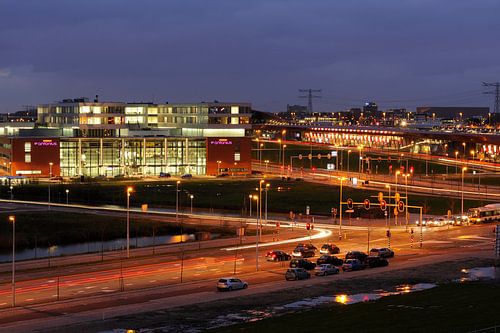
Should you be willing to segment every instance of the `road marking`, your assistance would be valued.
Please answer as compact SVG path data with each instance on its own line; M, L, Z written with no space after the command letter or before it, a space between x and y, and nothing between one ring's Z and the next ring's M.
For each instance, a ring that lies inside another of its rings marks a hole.
M148 282L152 283L157 282L157 280L151 280Z
M29 298L24 301L33 301L36 299L32 298Z
M92 289L96 287L97 286L89 286L85 287L85 289Z

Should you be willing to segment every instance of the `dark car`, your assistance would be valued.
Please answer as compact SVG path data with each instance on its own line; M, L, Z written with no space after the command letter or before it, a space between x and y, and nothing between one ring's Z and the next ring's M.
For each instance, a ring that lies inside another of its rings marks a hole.
M302 268L307 270L311 270L315 268L316 266L316 264L306 259L292 259L290 262L289 267L292 268Z
M293 250L292 255L294 257L299 257L303 258L314 257L315 255L315 251L311 249L309 249L305 247L297 247Z
M170 173L160 172L159 177L162 178L169 178L171 177Z
M311 243L298 243L296 247L304 247L311 250L316 251L317 251L317 247L316 247Z
M394 257L394 251L389 248L374 248L370 250L369 255L373 257L374 256L376 256L384 258L390 258Z
M216 176L216 177L220 178L227 177L230 175L227 173L221 173Z
M181 179L189 179L193 178L192 174L183 174L181 177Z
M350 271L361 270L365 269L366 266L358 259L347 259L342 266L342 270L345 271Z
M291 256L285 252L284 251L274 250L273 251L269 251L266 255L266 260L269 261L287 261L291 259Z
M323 254L336 254L340 253L340 249L335 244L327 243L325 245L324 243L320 249L320 253Z
M359 251L348 251L345 257L346 260L351 259L357 259L361 261L362 262L369 256L363 252Z
M368 256L366 260L367 265L371 268L388 266L389 263L388 260L382 257L378 256Z
M343 260L334 256L328 255L326 254L317 259L317 265L326 264L331 264L335 266L340 266L343 264Z
M287 270L285 274L285 279L288 281L296 280L307 279L311 276L309 272L302 268L291 268Z

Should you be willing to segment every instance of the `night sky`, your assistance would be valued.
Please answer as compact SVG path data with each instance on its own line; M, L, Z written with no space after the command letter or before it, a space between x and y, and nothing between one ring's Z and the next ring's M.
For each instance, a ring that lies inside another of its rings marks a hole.
M299 88L322 89L322 98L314 101L316 111L336 111L361 105L366 101L376 101L382 108L401 107L412 109L419 105L454 106L492 106L493 96L483 94L482 82L500 81L500 0L356 0L343 1L323 0L196 0L135 0L0 0L0 112L14 112L24 107L74 97L99 95L101 101L170 102L228 101L251 102L255 109L274 112L285 110L287 104L307 104L307 99L299 99Z

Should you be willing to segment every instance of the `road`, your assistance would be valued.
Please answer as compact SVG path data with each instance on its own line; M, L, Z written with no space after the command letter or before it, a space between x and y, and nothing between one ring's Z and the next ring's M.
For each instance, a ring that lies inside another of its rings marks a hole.
M247 242L248 248L237 251L228 247L197 250L192 249L183 253L165 254L157 256L115 260L107 262L81 265L71 265L49 269L19 272L16 287L16 304L24 306L13 309L0 310L0 329L8 327L12 328L12 323L22 318L26 320L39 318L60 317L85 311L103 309L107 312L112 312L115 307L138 304L157 299L176 297L186 297L190 299L206 294L214 297L215 281L222 276L238 275L248 281L252 287L248 290L262 291L259 286L282 285L284 272L288 263L265 262L264 257L266 252L276 247L259 247L259 271L255 272L256 264L254 239L248 237ZM492 225L476 225L467 227L446 227L424 228L424 237L423 248L418 248L418 234L414 234L415 242L410 242L410 235L401 228L392 229L391 246L396 251L396 257L391 260L390 269L410 265L421 259L431 260L440 254L444 258L464 254L474 254L492 250L493 238ZM377 246L387 246L388 240L385 236L385 227L375 227L370 229L370 239L366 228L347 229L347 239L338 240L335 233L322 239L312 240L318 248L325 242L334 241L341 249L340 258L349 250L365 250ZM0 306L9 307L12 300L8 272L0 274ZM291 252L295 243L279 244L279 249ZM337 230L337 226L317 224L316 229ZM293 237L307 236L305 229L295 229ZM35 305L41 302L55 301L58 297L63 300L47 305ZM321 278L313 277L308 283L321 282ZM52 311L39 311L34 309L52 307ZM348 276L355 273L341 273L340 278ZM372 270L367 270L362 274L371 274Z

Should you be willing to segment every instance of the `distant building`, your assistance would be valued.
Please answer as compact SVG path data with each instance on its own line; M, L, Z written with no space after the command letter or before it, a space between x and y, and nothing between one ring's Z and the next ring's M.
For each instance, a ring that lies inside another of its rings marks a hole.
M378 107L376 103L374 102L366 102L363 107L363 112L364 114L368 114L373 115L378 112Z
M487 117L490 111L489 107L443 107L424 106L420 107L417 107L417 115L420 115L419 118L425 118L454 119L461 120L469 118L480 117Z

